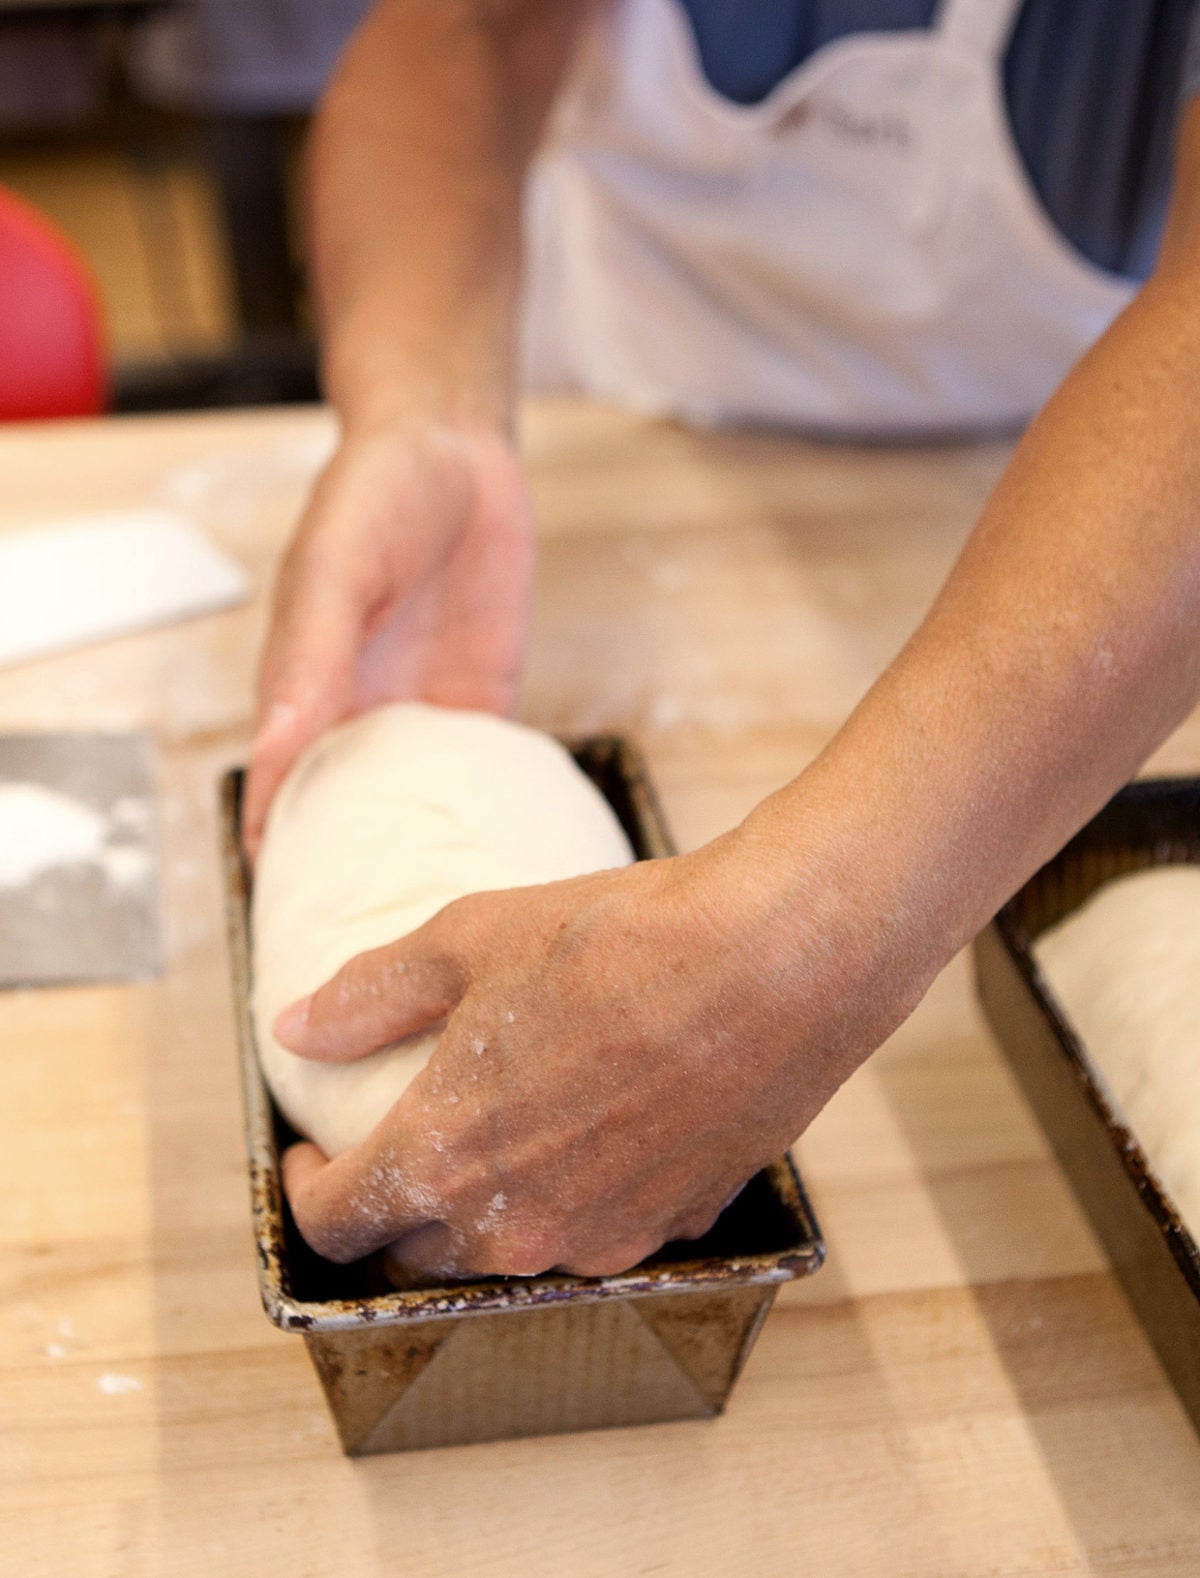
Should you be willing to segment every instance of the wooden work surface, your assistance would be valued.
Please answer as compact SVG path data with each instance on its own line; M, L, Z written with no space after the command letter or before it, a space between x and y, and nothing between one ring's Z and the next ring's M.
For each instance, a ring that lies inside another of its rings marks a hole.
M800 1155L831 1250L815 1281L784 1290L723 1419L348 1462L341 1457L302 1343L269 1327L257 1304L216 856L214 797L217 772L244 757L263 598L250 608L0 673L0 728L152 728L160 744L171 970L157 985L0 995L0 1572L7 1575L341 1578L380 1574L752 1575L756 1578L964 1578L1109 1573L1129 1578L1200 1573L1200 1448L973 1006L965 960L955 962L897 1037L844 1089L801 1144ZM528 438L541 506L545 551L525 715L552 730L627 729L644 742L680 842L690 847L726 826L817 751L919 617L1003 462L1004 449L866 450L692 434L580 407L534 411ZM85 424L0 437L0 528L82 509L165 503L185 508L249 567L261 592L332 433L320 412ZM1200 765L1196 719L1156 761L1172 771Z

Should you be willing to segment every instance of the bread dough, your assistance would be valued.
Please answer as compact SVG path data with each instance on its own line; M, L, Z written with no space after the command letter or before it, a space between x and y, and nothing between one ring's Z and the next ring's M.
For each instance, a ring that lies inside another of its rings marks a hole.
M1193 1235L1200 1240L1200 866L1161 866L1107 883L1083 906L1037 941L1034 956L1121 1114Z
M539 732L490 715L412 703L378 708L328 733L299 759L272 804L256 871L253 902L254 1016L258 1048L265 1078L288 1121L331 1157L359 1143L384 1116L433 1053L440 1030L426 1031L353 1063L333 1065L302 1060L280 1046L270 1030L279 1010L323 984L351 957L409 933L454 899L470 892L535 884L628 864L633 857L627 840L606 800L556 741Z

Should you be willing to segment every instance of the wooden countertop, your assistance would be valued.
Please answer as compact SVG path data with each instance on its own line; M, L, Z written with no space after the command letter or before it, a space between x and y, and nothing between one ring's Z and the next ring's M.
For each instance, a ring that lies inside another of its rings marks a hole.
M75 1578L205 1574L216 1578L543 1573L933 1578L1200 1572L1200 1448L974 1008L965 960L946 971L916 1015L830 1105L799 1149L831 1250L813 1283L784 1290L723 1419L347 1462L341 1457L302 1343L269 1327L257 1304L216 857L214 787L219 770L243 757L263 599L249 608L0 673L0 728L149 727L160 743L171 970L155 985L0 995L0 1435L0 1573ZM527 424L543 522L544 560L525 716L553 730L629 729L644 742L680 842L690 846L723 828L813 755L918 619L1005 458L1002 447L856 450L763 438L705 437L580 406L539 406ZM185 508L248 566L261 591L332 433L323 413L299 412L72 424L0 435L0 529L78 510L167 503ZM1200 767L1200 721L1193 719L1155 759L1167 771Z

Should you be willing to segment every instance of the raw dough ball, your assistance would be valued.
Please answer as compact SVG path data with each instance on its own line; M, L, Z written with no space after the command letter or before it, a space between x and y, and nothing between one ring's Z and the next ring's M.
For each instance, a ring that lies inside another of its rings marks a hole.
M1085 905L1039 939L1034 948L1038 963L1121 1113L1192 1233L1200 1239L1200 866L1161 866L1105 884Z
M256 871L253 902L254 1012L258 1048L267 1083L292 1126L333 1156L360 1142L384 1116L434 1052L440 1029L420 1033L355 1063L332 1065L302 1060L278 1045L270 1029L279 1010L321 985L355 954L402 937L464 893L542 883L630 863L632 852L611 808L562 747L548 736L493 716L414 703L388 706L363 715L324 736L300 758L273 802Z

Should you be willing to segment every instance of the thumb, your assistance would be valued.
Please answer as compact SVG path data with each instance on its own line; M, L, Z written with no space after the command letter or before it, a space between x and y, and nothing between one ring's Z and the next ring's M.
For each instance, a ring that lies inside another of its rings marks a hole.
M300 753L322 733L347 715L352 705L355 665L363 624L363 612L352 588L322 575L308 574L299 565L282 579L261 668L259 722L252 750L242 818L244 844L252 859L257 853L270 804L278 787Z
M399 941L354 957L314 994L286 1008L277 1018L273 1028L276 1039L292 1052L314 1061L337 1062L352 1061L438 1023L452 1013L466 990L467 970L464 961L432 949L426 927Z

